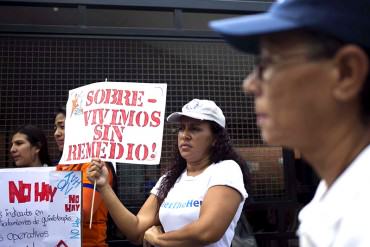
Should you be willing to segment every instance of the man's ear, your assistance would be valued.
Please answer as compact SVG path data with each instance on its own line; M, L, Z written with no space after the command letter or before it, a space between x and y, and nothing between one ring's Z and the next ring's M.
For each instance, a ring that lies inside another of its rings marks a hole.
M335 98L341 101L345 101L352 100L358 96L367 78L369 71L369 58L365 51L361 48L355 45L346 45L338 50L334 58L338 69L339 74L333 93Z

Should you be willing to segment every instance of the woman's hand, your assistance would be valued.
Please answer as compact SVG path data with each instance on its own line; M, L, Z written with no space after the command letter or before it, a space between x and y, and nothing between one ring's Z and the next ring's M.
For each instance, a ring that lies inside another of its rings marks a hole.
M109 173L107 167L105 166L105 162L97 158L93 158L89 167L87 171L87 178L92 182L96 182L97 187L100 188L105 186L109 184L109 178L108 180Z
M147 244L143 246L145 246L156 245L159 234L160 236L163 232L161 226L153 226L147 230L146 231L144 235L144 244ZM146 245L149 243L151 245Z

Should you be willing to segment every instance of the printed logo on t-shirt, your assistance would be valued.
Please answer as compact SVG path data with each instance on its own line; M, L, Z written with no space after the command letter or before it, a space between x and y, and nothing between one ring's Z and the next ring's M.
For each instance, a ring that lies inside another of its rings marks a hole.
M196 200L188 199L190 200L180 201L172 202L166 201L160 206L163 208L174 209L183 208L196 207L200 207L202 203L202 201L200 200Z

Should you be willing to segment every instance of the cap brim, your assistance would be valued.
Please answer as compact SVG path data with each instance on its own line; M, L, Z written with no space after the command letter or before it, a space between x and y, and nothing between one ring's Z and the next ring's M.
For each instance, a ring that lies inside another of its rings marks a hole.
M259 37L267 34L284 31L291 30L299 28L298 24L292 21L284 19L270 13L262 13L264 14L259 14L226 19L222 20L211 21L209 24L210 28L219 33L232 45L241 50L245 52L255 54L259 52Z
M186 116L184 117L189 117L194 119L205 120L204 118L196 114L186 113L179 112L175 112L171 114L167 117L167 122L176 123L180 122L181 117Z

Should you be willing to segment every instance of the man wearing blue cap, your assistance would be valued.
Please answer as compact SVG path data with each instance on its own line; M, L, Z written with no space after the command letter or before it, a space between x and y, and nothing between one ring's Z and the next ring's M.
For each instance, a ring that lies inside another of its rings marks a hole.
M221 34L228 42L243 51L259 55L259 60L255 69L245 80L243 86L246 92L254 94L257 119L263 138L267 143L300 150L304 157L312 166L322 179L313 199L299 214L300 225L298 231L301 247L370 247L370 81L369 71L370 51L370 0L288 0L277 2L265 13L210 22L210 27Z

